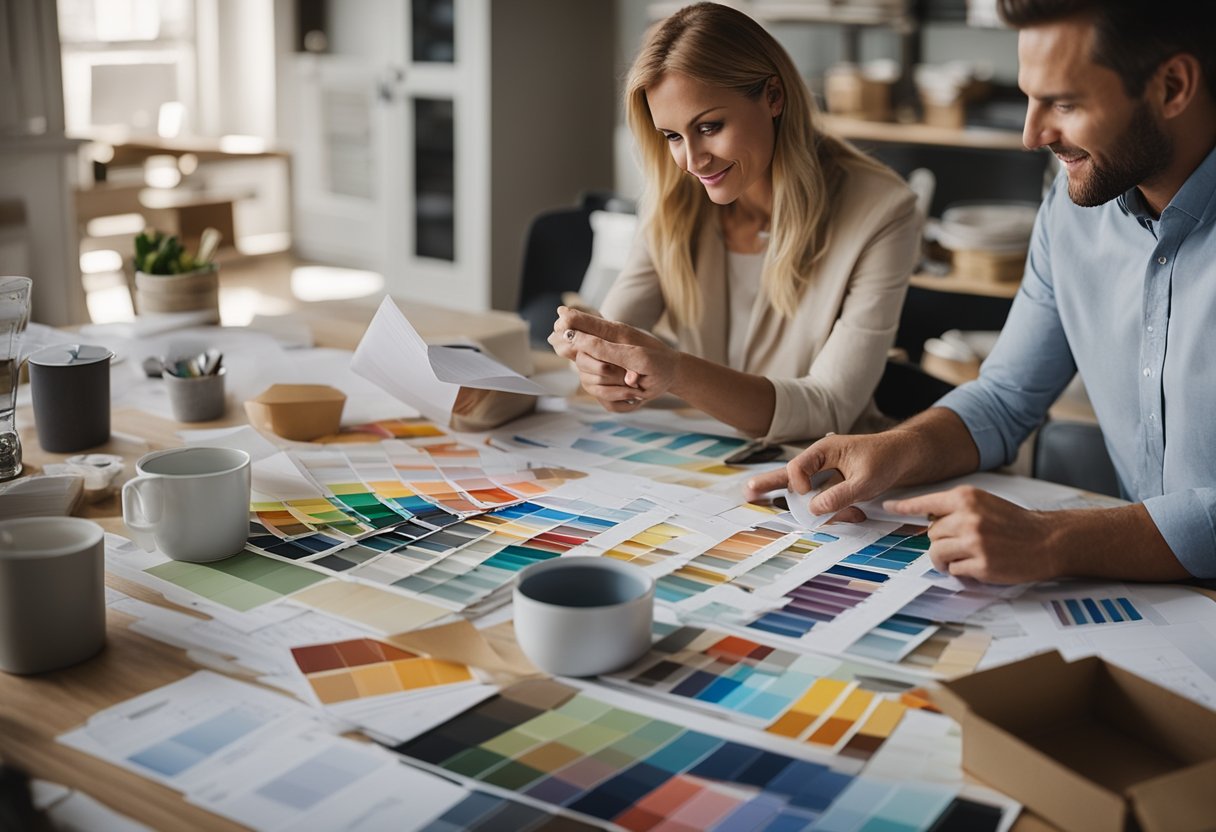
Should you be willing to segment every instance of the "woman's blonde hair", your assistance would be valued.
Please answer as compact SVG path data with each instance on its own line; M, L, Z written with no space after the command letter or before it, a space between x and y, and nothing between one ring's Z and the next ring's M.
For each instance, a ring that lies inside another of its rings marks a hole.
M718 215L703 187L673 164L667 139L655 129L646 90L658 84L667 72L678 72L709 85L734 90L754 100L762 95L770 78L779 78L784 92L784 107L775 121L775 141L772 164L773 194L770 242L763 269L762 288L774 307L786 317L792 316L827 241L831 202L842 177L842 158L869 159L846 143L822 134L815 128L816 106L788 54L772 36L748 16L732 8L714 3L700 3L685 7L657 25L646 40L629 73L625 95L626 117L639 147L648 184L645 199L650 244L668 312L674 323L691 324L700 319L702 303L692 257L702 225Z

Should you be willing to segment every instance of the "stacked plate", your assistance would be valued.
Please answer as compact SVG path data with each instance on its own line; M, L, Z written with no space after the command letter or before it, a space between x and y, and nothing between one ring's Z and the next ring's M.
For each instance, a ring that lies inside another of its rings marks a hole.
M1013 254L1027 250L1038 207L1036 203L1011 201L1003 202L979 202L957 203L943 211L936 240L945 248L956 251L963 250Z

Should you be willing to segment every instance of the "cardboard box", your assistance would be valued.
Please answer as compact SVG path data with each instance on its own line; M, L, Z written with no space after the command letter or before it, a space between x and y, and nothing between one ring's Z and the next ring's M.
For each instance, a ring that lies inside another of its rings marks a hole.
M1216 712L1094 656L1069 663L1055 651L944 683L933 695L938 705L963 726L963 768L1064 830L1140 830L1147 832L1184 832L1216 829Z
M825 97L828 111L834 114L874 121L888 121L891 117L891 84L868 78L855 67L841 67L837 66L828 71L825 76Z
M248 420L257 428L294 441L308 441L337 433L346 397L342 391L327 385L291 384L276 384L244 403Z

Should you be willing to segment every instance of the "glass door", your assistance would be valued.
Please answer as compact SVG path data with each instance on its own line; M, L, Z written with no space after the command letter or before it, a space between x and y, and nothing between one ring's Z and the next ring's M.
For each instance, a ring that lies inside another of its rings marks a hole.
M391 114L393 142L400 148L389 181L393 182L393 210L388 211L386 234L391 250L385 276L392 293L442 305L482 309L488 307L488 293L473 277L484 270L486 244L483 240L488 189L486 173L488 109L487 101L488 45L479 40L487 28L489 9L487 0L412 0L402 8L398 22L404 35L393 87Z
M341 55L297 56L296 70L299 95L299 131L296 137L295 182L297 196L296 237L298 248L308 258L335 259L380 271L385 244L382 217L388 206L388 192L380 173L386 163L390 126L382 99L385 94L381 69L369 62Z

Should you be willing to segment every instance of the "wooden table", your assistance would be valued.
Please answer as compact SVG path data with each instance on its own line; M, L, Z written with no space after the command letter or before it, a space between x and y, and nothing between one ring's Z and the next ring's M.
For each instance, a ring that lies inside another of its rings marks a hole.
M132 619L117 611L107 610L107 647L97 656L75 667L26 678L0 673L0 759L33 775L77 789L158 830L179 828L229 830L242 827L189 804L174 790L56 742L55 737L86 722L94 713L184 677L199 669L182 651L127 629ZM175 434L181 425L139 411L121 410L112 413L112 440L95 451L119 455L127 462L123 480L133 474L135 461L149 451L182 444ZM31 472L66 455L44 453L39 447L29 408L21 408L16 415ZM117 495L83 506L79 514L94 519L109 532L125 534ZM201 613L174 605L149 588L109 574L107 584L132 597L203 618ZM346 341L371 317L367 308L326 318L326 326ZM1014 828L1018 832L1049 832L1054 828L1024 811ZM490 640L509 646L512 635L509 624L490 630ZM196 427L212 427L244 423L243 413L233 408L223 420ZM450 313L441 313L430 324L442 328L451 324Z

